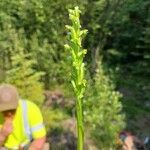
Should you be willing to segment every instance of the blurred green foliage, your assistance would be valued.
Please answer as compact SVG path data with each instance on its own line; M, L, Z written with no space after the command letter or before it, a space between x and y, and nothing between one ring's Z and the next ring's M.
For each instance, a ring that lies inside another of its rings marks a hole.
M70 60L70 56L63 46L66 40L66 34L65 25L69 24L68 9L78 5L82 12L81 17L81 25L88 30L88 34L84 40L84 46L87 50L87 54L84 60L89 73L89 84L91 87L90 91L84 95L88 97L88 105L94 105L94 98L99 103L103 102L98 99L103 95L112 102L111 94L118 89L123 93L123 109L127 114L127 123L137 115L149 113L149 91L150 87L149 83L150 70L149 72L150 60L150 5L150 0L70 0L29 0L1 0L0 3L0 81L1 83L7 80L22 87L26 86L25 83L19 82L29 79L28 84L31 84L34 90L31 89L33 97L27 92L27 97L36 101L40 100L39 104L42 104L43 96L37 94L42 94L42 90L47 89L53 89L53 87L66 87L66 93L72 97L73 93L68 83L70 79ZM115 80L111 80L111 83L107 82L102 80L100 76L107 78L107 75L103 74L98 75L97 70L102 56L103 58L102 68L106 63L108 68L119 68L115 75ZM116 93L112 96L118 103L114 109L118 112L117 105L120 109L120 103L119 99L120 95ZM105 112L104 108L100 111L99 107L95 108L92 114L98 116L99 111ZM115 134L108 128L110 132L109 138ZM113 85L115 87L105 88L109 85ZM95 137L101 137L100 135L92 134ZM97 122L91 118L97 125L97 129L99 129ZM97 91L102 90L101 94ZM26 68L24 72L22 68ZM57 116L57 112L53 114ZM100 84L101 80L104 82ZM92 131L97 131L93 129Z
M122 96L119 92L115 91L115 86L109 75L106 72L102 63L102 61L99 61L98 67L96 71L96 75L94 79L94 81L89 82L85 100L84 103L85 107L84 111L85 119L85 124L90 127L89 128L91 133L91 139L92 137L100 149L107 149L105 150L112 149L110 148L115 149L116 143L116 139L118 135L119 131L120 131L125 127L125 123L124 122L125 116L122 111L122 105L121 100Z
M45 87L48 88L52 85L54 85L59 82L60 83L64 82L65 78L65 73L68 72L68 68L64 62L66 58L66 54L63 46L65 42L65 26L68 22L68 18L67 13L69 8L79 3L75 0L71 1L66 0L60 1L53 1L49 0L45 1L37 0L33 0L29 1L25 0L14 0L10 1L6 0L0 2L0 37L1 44L0 42L0 58L1 62L0 65L2 70L9 69L10 60L11 54L7 54L14 50L9 49L10 44L12 44L10 35L10 30L13 30L14 34L20 29L24 31L23 34L25 42L23 46L25 50L25 53L32 52L37 62L36 67L35 65L36 70L45 72L43 79ZM85 2L80 2L79 4L83 4Z
M68 118L68 117L64 111L57 109L55 109L43 107L42 110L42 111L44 122L47 132L49 132L53 130L53 128L62 128L61 124L59 123L61 122Z

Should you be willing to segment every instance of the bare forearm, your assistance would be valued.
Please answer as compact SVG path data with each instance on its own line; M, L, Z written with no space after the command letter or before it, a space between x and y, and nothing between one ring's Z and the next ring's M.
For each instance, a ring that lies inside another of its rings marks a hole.
M6 138L2 132L1 130L0 133L0 149L4 143L4 142Z
M4 123L0 129L0 147L3 145L6 139L11 133L13 129L12 120L13 119L6 119Z
M42 150L44 146L46 139L46 137L42 137L44 138L36 139L31 143L31 144L29 148L29 150Z

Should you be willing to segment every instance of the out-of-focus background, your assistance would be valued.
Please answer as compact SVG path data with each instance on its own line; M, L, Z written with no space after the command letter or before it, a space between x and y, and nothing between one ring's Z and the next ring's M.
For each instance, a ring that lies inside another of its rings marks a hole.
M68 13L68 9L78 5L82 13L80 19L82 28L87 29L88 33L83 42L83 47L87 49L87 54L84 61L86 66L86 74L87 86L83 102L85 139L85 149L87 150L116 148L116 135L124 129L133 133L142 140L147 136L150 136L150 0L55 0L0 0L0 83L12 83L18 87L21 97L33 101L41 108L47 131L47 140L50 144L51 150L76 150L76 144L75 109L75 97L70 82L71 67L70 62L70 53L63 48L66 41L67 32L64 25L70 24Z

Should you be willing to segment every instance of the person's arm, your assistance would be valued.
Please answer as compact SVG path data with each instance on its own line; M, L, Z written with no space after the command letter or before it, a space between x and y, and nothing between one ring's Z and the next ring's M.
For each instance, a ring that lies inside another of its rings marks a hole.
M6 138L6 137L0 129L0 148L1 148Z
M8 136L12 131L13 129L12 120L8 120L10 119L6 120L0 130L0 149L4 143L4 142Z
M33 140L29 147L29 150L42 150L44 146L46 139L46 137L41 137L43 138L40 138Z

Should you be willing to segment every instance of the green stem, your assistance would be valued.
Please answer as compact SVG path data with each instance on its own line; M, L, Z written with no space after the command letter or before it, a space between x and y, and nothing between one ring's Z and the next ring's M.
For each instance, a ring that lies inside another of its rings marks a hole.
M77 131L78 135L77 146L77 150L83 150L84 137L83 128L83 119L82 110L81 99L77 99L77 103L76 107L77 107L76 111L77 119Z

